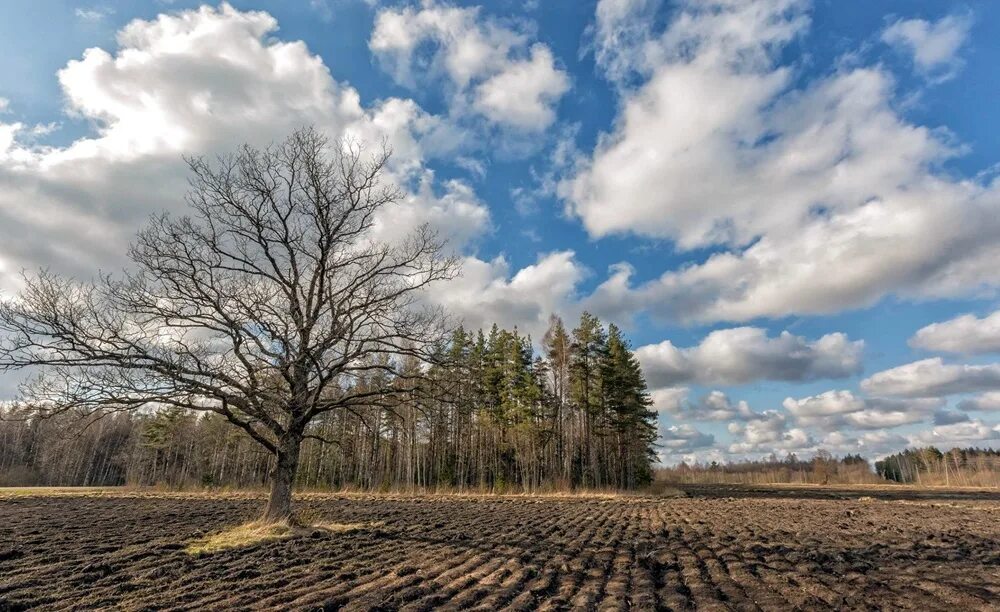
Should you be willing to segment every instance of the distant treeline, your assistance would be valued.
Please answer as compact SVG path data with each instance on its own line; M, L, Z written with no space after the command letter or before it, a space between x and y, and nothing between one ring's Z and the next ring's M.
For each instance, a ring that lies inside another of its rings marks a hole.
M810 460L799 459L793 452L781 459L774 454L765 459L723 463L712 462L705 464L697 463L689 464L681 462L678 466L657 469L657 480L667 483L710 484L770 484L777 483L800 484L858 484L883 482L881 478L873 472L868 461L860 455L848 455L839 459L824 451L820 451Z
M650 482L655 436L655 418L639 364L618 328L586 313L572 332L555 316L542 342L543 352L536 357L529 338L494 326L489 332L457 330L427 374L422 388L390 403L373 400L371 406L324 414L312 425L301 453L297 483L302 487L386 489L431 488L505 490L537 490L547 488L632 488ZM273 457L222 417L176 409L84 415L69 412L47 419L21 419L8 408L0 425L0 485L137 485L245 487L263 485L272 466ZM419 374L425 366L413 361L395 365L403 376Z
M934 447L908 449L900 453L891 455L875 463L876 472L883 478L897 482L921 484L935 486L975 486L1000 487L1000 450L971 448L962 449L956 448L943 452Z
M791 453L782 460L773 454L766 459L723 463L692 464L682 463L673 467L656 469L656 480L666 483L711 484L871 484L893 482L933 486L973 486L1000 487L1000 451L989 449L953 449L945 454L933 447L906 450L887 457L872 464L859 453L838 458L825 451L819 451L812 459L804 460Z

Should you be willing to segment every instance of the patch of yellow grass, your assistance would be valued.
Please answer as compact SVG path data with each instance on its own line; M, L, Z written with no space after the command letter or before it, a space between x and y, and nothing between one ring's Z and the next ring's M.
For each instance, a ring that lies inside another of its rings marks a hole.
M295 500L360 499L433 499L437 500L500 499L553 499L571 498L612 500L657 497L684 496L679 490L668 487L646 491L619 491L590 489L562 490L542 490L531 492L513 492L501 493L475 489L458 490L452 489L423 489L392 491L368 491L353 489L296 491ZM197 488L172 490L156 487L128 486L89 487L0 487L0 499L15 497L46 497L65 496L84 497L202 499L257 499L266 498L268 494L265 489L201 489Z
M191 543L185 548L185 552L192 555L208 554L228 549L245 547L264 542L286 539L293 535L293 527L286 524L265 524L257 522L252 522L200 538Z
M112 489L101 487L0 487L0 498L9 497L46 497L63 496L67 495L72 496L101 496Z
M318 531L330 534L351 532L378 525L382 523L324 523L306 526L301 526L285 523L271 523L251 522L200 538L188 544L184 551L191 555L211 554L225 550L247 547L263 543L277 541L314 534Z
M343 524L337 523L323 523L311 526L313 530L317 529L331 533L345 533L357 531L368 528L378 527L384 525L384 521L378 521L367 523L347 523Z
M902 505L908 505L935 508L948 508L966 510L972 510L994 512L1000 512L1000 505L994 505L990 506L982 505L977 505L976 500L962 500L935 502L931 501L896 500L892 500L888 503L894 503Z

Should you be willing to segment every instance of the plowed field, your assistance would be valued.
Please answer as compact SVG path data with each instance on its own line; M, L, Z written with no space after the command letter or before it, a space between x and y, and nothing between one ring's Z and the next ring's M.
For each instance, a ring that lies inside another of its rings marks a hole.
M313 520L368 524L367 528L345 533L316 532L286 540L198 556L184 552L185 544L198 537L256 517L263 501L242 496L128 494L0 495L0 610L108 608L131 609L544 609L672 609L737 610L837 609L1000 610L1000 503L990 500L935 500L813 499L759 496L670 498L308 496L299 502Z

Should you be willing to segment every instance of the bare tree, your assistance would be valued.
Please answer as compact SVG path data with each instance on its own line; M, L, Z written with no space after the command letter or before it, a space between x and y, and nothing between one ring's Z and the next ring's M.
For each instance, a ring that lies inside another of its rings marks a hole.
M328 141L314 129L303 129L279 145L262 150L246 146L214 163L189 158L192 216L157 216L138 236L128 253L134 265L119 277L101 276L96 282L82 283L45 272L26 279L20 296L0 302L0 369L36 367L41 373L22 385L21 400L43 415L78 409L125 410L170 406L221 414L275 456L265 521L291 520L291 494L303 440L310 436L310 422L325 412L392 403L393 396L413 389L395 367L403 357L428 358L430 348L448 333L442 311L421 305L420 292L434 282L454 277L458 260L445 255L443 243L426 227L417 228L404 241L383 244L376 237L377 212L399 199L399 191L382 180L388 152L368 159L357 144Z

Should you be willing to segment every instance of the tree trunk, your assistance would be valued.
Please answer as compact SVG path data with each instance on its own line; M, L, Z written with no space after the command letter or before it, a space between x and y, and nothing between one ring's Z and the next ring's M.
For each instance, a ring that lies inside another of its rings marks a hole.
M267 523L289 522L292 518L292 492L299 459L300 449L302 440L301 436L289 435L286 439L281 441L277 455L277 460L271 475L271 487L269 499L262 520Z

